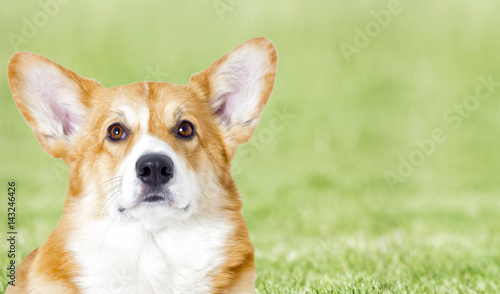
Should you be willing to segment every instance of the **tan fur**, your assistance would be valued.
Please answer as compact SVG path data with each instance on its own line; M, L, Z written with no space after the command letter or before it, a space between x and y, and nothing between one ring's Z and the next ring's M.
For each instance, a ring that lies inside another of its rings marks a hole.
M230 163L237 145L247 142L252 135L272 90L276 71L277 55L273 44L265 38L255 38L236 48L213 64L206 70L194 75L187 85L177 85L164 82L135 83L107 89L95 81L83 78L71 71L43 57L27 52L16 53L11 59L8 72L10 87L16 104L42 146L49 155L63 159L70 168L70 182L63 215L55 229L44 244L32 252L23 260L16 273L17 287L8 287L7 294L24 293L52 293L81 293L73 280L79 273L79 268L66 248L68 232L76 230L74 219L78 217L78 205L92 183L102 184L109 176L117 172L118 163L129 154L138 137L147 129L147 134L157 137L171 146L177 154L182 154L191 169L201 176L211 173L222 193L204 201L205 206L200 209L230 220L234 228L226 243L224 264L210 274L212 281L212 293L252 293L255 281L254 249L250 241L248 231L241 212L242 203L231 175ZM210 105L215 70L243 46L259 46L269 57L268 69L258 108L247 126L236 126L229 130L223 130ZM24 94L23 74L35 63L43 63L58 69L78 91L80 101L88 110L81 132L70 140L47 137L40 129L38 123L30 109L26 105ZM149 113L149 122L147 127L136 122L127 122L130 133L129 137L124 143L114 144L104 139L108 126L121 119L119 112L122 106L135 110L145 106ZM182 141L175 137L172 130L180 118L189 120L198 126L196 137L189 141ZM106 206L105 192L97 190L100 203L95 204L95 208ZM96 208L92 215L97 219L104 212ZM165 109L173 110L165 114Z

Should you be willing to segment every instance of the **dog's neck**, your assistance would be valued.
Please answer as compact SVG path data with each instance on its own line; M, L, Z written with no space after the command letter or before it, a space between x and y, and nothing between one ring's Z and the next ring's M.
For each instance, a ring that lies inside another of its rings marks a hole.
M69 235L67 249L73 255L81 273L75 282L88 293L155 293L153 289L164 289L162 293L179 293L179 289L187 293L205 293L210 291L210 273L225 262L226 250L225 245L232 228L229 221L220 216L215 218L209 216L197 215L185 220L179 220L151 230L149 226L137 221L122 221L105 217L101 219L85 220Z

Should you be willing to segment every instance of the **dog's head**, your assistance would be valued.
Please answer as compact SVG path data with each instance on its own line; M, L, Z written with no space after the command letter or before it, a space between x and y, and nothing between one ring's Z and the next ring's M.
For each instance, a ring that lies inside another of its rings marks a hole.
M33 130L37 139L49 155L63 159L70 167L69 206L95 207L92 213L99 217L108 216L131 220L158 220L158 218L186 218L201 211L234 210L241 208L230 172L230 162L236 147L248 141L254 132L274 84L277 62L277 54L272 43L264 38L256 38L242 44L201 72L193 75L186 85L151 82L140 82L107 89L95 81L87 79L41 56L25 52L15 54L10 61L8 74L11 91L17 106Z

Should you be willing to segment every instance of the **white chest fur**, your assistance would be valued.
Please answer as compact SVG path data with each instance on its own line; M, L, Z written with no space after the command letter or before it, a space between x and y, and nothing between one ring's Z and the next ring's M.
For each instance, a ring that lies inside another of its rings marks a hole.
M208 293L210 285L209 272L224 262L224 246L230 226L219 221L195 220L190 220L154 233L146 230L141 225L116 222L97 221L88 223L83 227L78 229L70 240L68 248L74 255L81 270L77 282L84 293L118 293L122 294L133 293Z

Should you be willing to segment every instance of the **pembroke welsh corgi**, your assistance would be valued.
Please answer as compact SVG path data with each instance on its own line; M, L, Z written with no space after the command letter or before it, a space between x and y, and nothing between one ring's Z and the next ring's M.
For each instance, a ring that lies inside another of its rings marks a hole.
M69 167L69 187L62 216L46 242L26 256L17 269L14 286L7 287L7 293L93 293L254 293L256 275L253 249L242 213L242 202L232 177L230 163L237 146L247 142L252 136L273 88L277 65L277 53L272 42L265 38L254 38L240 45L201 72L194 74L185 86L162 82L136 82L128 85L106 88L94 80L84 78L44 57L28 52L18 52L9 60L8 75L11 91L17 106L46 152L53 157L62 159Z

